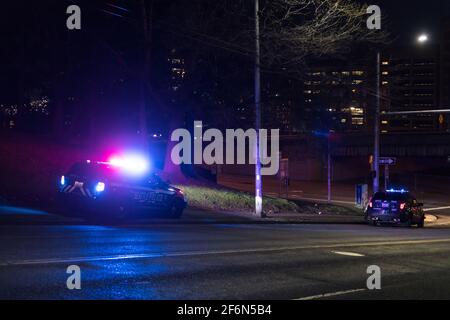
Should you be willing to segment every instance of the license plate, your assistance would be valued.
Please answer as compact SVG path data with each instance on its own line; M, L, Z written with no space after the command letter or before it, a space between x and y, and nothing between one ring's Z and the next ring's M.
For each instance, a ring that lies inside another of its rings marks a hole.
M382 203L382 208L389 208L389 203Z

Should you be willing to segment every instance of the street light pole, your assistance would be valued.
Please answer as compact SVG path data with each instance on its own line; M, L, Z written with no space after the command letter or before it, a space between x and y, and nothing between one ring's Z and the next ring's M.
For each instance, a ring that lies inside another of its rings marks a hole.
M380 119L381 97L381 87L380 89L381 81L381 55L380 51L377 52L376 81L376 105L374 119L374 149L373 170L375 174L373 178L373 192L375 193L379 191L379 179L380 175L379 168L380 146Z
M373 191L374 193L379 191L379 186L380 168L379 164L380 152L380 130L381 88L381 53L380 51L377 52L376 81L376 104L374 120L374 149L373 170L375 173L373 180ZM428 110L412 111L390 112L384 113L389 115L400 114L428 113L434 113L438 112L441 113L449 110L444 109L442 110ZM424 33L417 36L417 42L420 44L424 44L429 41L429 36Z
M261 124L261 92L260 53L260 39L259 16L259 0L255 0L255 7L254 5L255 13L255 81L254 85L255 95L255 115L256 119L255 126L256 132L255 155L255 214L259 217L263 217L262 204L262 181L261 170L260 147L259 140Z

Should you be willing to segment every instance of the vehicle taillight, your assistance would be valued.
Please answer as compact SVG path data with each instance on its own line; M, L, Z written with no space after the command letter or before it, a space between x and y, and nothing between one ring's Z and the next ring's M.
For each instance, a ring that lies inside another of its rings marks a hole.
M371 209L373 206L372 197L369 201L368 207L369 206Z
M400 210L404 210L406 206L406 203L400 203Z

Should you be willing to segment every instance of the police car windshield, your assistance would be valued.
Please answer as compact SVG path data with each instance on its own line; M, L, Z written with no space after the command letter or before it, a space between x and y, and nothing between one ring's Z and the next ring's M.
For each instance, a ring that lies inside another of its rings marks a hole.
M409 193L407 192L402 192L404 193L398 192L379 192L374 195L373 200L386 200L390 201L405 200L409 199L411 197Z

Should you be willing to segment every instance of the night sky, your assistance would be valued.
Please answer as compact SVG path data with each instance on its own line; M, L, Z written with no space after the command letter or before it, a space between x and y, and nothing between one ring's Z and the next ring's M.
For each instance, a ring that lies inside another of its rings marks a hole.
M442 18L450 16L450 1L446 0L376 0L368 2L380 5L383 15L387 16L390 31L398 43L406 45L412 42L418 33L425 32L429 34L431 40L435 42L439 41L439 22Z
M134 61L133 50L137 45L129 36L135 34L132 24L128 23L127 18L133 16L138 1L115 0L107 1L98 0L90 1L54 1L47 0L39 3L52 4L52 10L42 9L38 2L18 1L2 3L1 18L2 49L0 55L2 62L0 67L1 79L0 103L13 103L15 98L15 78L17 74L17 61L19 43L26 41L24 48L25 61L31 61L30 66L22 66L28 80L38 82L47 78L44 72L50 72L45 64L51 65L54 59L69 53L74 57L81 60L83 54L87 56L93 52L88 51L89 43L96 42L98 49L97 56L107 50L128 53L129 60ZM383 16L387 18L388 24L383 26L388 28L394 40L394 45L398 44L405 45L411 44L419 32L427 32L433 42L439 42L439 21L446 16L450 16L450 0L374 0L361 2L380 5ZM66 50L65 9L71 3L80 4L83 14L83 30L78 33L70 33L72 43L76 43ZM164 34L165 28L155 28L155 38L164 39L168 34ZM106 8L114 12L118 12L124 15L126 19L102 12ZM113 62L116 66L115 56L110 54L107 58L113 60L110 64L104 58L105 64L106 71ZM109 3L132 9L128 12L113 8ZM55 33L50 35L42 26L51 25ZM167 57L166 52L158 48L155 57L160 56ZM159 16L154 19L165 20L164 10L159 10ZM166 6L164 1L157 1L159 6ZM104 39L105 46L97 39ZM187 9L190 1L185 1ZM77 43L83 43L79 48ZM62 53L58 49L67 51ZM112 48L107 48L108 43ZM77 42L72 40L81 40Z

